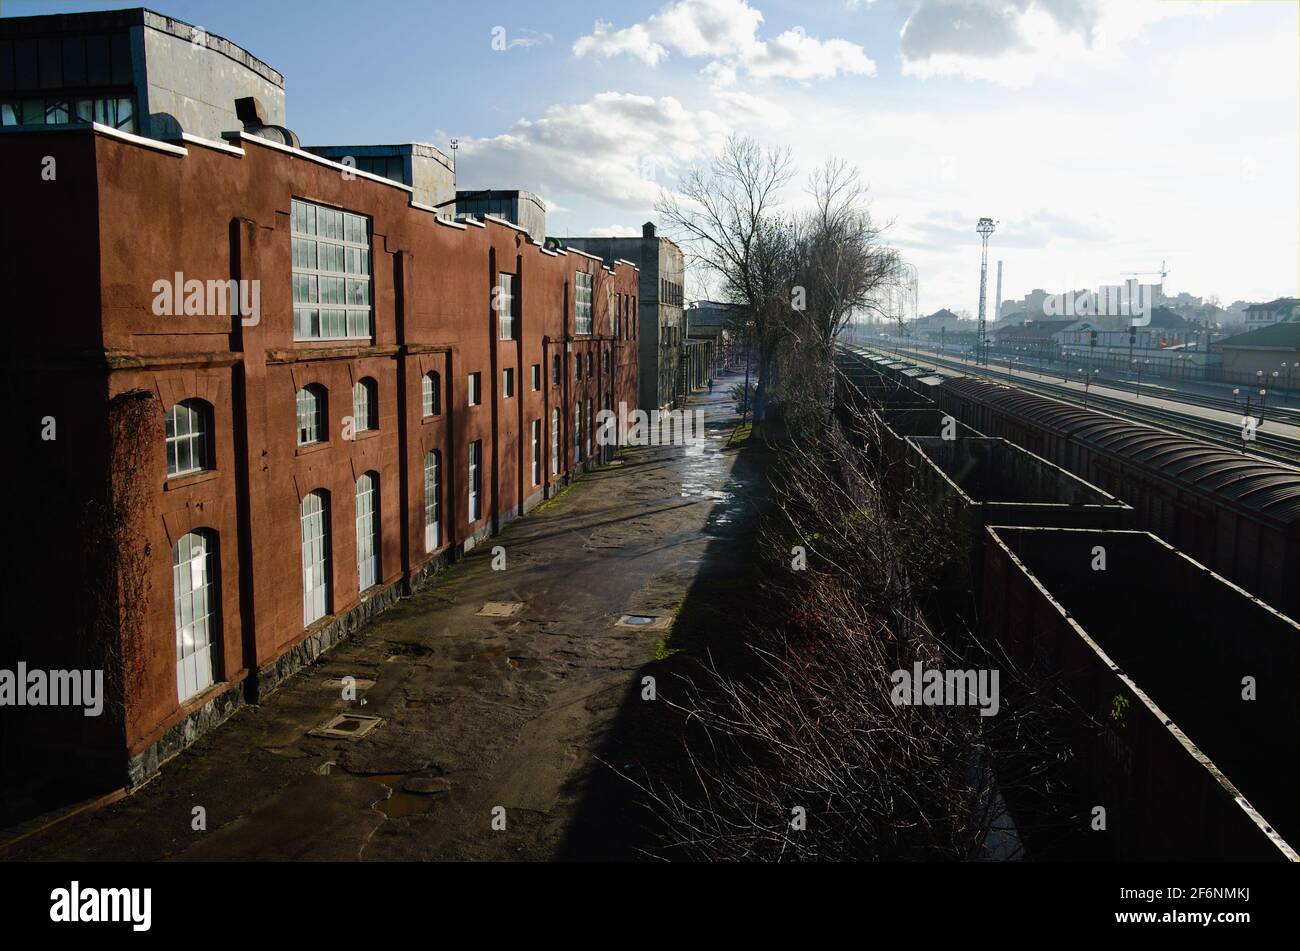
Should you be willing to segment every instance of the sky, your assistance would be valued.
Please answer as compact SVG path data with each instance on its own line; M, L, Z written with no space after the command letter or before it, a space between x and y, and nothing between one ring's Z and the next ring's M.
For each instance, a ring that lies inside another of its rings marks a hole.
M1165 292L1216 296L1224 303L1300 294L1300 23L1295 2L1165 2L1138 0L723 0L502 2L497 0L154 0L150 7L238 43L286 76L287 122L305 144L426 141L444 148L456 136L460 187L524 188L544 197L551 235L634 234L654 215L655 197L693 163L707 162L731 132L790 149L798 172L783 201L793 211L806 201L806 176L831 156L855 164L870 190L870 210L890 243L918 268L920 311L978 309L980 246L974 223L986 215L999 223L990 241L989 307L992 311L997 260L1004 261L1003 299L1122 282L1127 273L1168 269ZM122 8L130 2L0 0L5 16ZM688 277L688 298L709 291Z

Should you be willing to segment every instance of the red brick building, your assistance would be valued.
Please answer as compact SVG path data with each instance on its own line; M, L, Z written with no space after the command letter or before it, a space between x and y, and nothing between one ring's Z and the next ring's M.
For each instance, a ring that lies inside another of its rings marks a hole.
M7 394L22 431L23 464L17 468L14 566L6 574L4 667L22 659L31 668L105 668L110 706L96 719L68 709L6 710L0 739L10 771L36 747L56 761L98 762L135 782L243 702L261 696L448 559L458 556L573 478L601 453L591 426L601 408L637 404L636 267L542 248L522 229L501 220L450 220L415 202L410 188L245 132L218 143L186 136L171 145L98 126L7 133L0 142L0 170L11 187L0 227L0 249L10 274ZM225 280L244 292L244 311L232 314Z

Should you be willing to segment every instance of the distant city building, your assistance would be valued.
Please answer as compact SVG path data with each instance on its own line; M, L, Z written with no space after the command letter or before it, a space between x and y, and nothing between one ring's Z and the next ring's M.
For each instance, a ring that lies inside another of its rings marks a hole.
M1300 298L1277 298L1270 302L1253 304L1245 308L1245 323L1248 331L1258 329L1276 323L1300 320Z
M1259 382L1270 389L1281 387L1295 389L1300 380L1300 322L1293 320L1282 320L1227 338L1214 345L1222 354L1224 381Z
M649 410L684 402L686 395L686 377L681 368L685 335L684 306L684 254L671 239L657 237L654 223L646 222L640 237L583 237L558 239L564 246L576 248L602 257L607 265L620 260L630 261L640 268L639 369L641 408Z
M116 11L0 18L0 127L36 127L96 122L122 131L163 140L177 140L183 133L213 140L247 125L236 112L236 100L256 98L264 125L282 127L285 123L284 77L232 42L180 21L140 8Z

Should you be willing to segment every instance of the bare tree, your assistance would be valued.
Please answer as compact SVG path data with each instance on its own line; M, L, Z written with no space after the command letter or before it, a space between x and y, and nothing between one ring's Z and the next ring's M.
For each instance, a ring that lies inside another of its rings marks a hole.
M793 177L789 149L764 149L751 138L732 136L708 166L693 166L679 183L676 192L664 192L656 206L666 223L680 235L693 263L706 270L706 282L717 285L728 301L744 308L747 343L758 352L756 418L761 418L775 337L774 327L789 311L790 289L789 272L778 263L787 258L786 232L776 218L782 190Z

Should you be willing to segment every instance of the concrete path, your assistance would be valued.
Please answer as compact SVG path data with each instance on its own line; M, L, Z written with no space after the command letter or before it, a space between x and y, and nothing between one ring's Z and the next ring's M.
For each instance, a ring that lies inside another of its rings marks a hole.
M672 617L692 589L706 600L710 567L725 573L744 561L735 533L751 509L749 482L733 473L738 452L723 449L737 421L726 390L740 378L732 374L691 404L707 410L707 443L702 447L631 448L611 466L588 475L563 495L504 531L296 677L262 705L242 712L164 767L160 776L131 797L94 813L81 815L16 846L4 859L188 860L525 859L636 857L634 788L600 763L612 755L633 761L636 742L620 725L640 699L640 678L666 650L664 630L615 626L624 612ZM383 722L365 736L341 739L309 735L337 713L379 716ZM514 615L497 619L478 613L490 601L523 602ZM348 675L360 682L359 701L345 702L336 681ZM504 548L506 569L493 571L493 547ZM207 830L194 829L201 806Z

